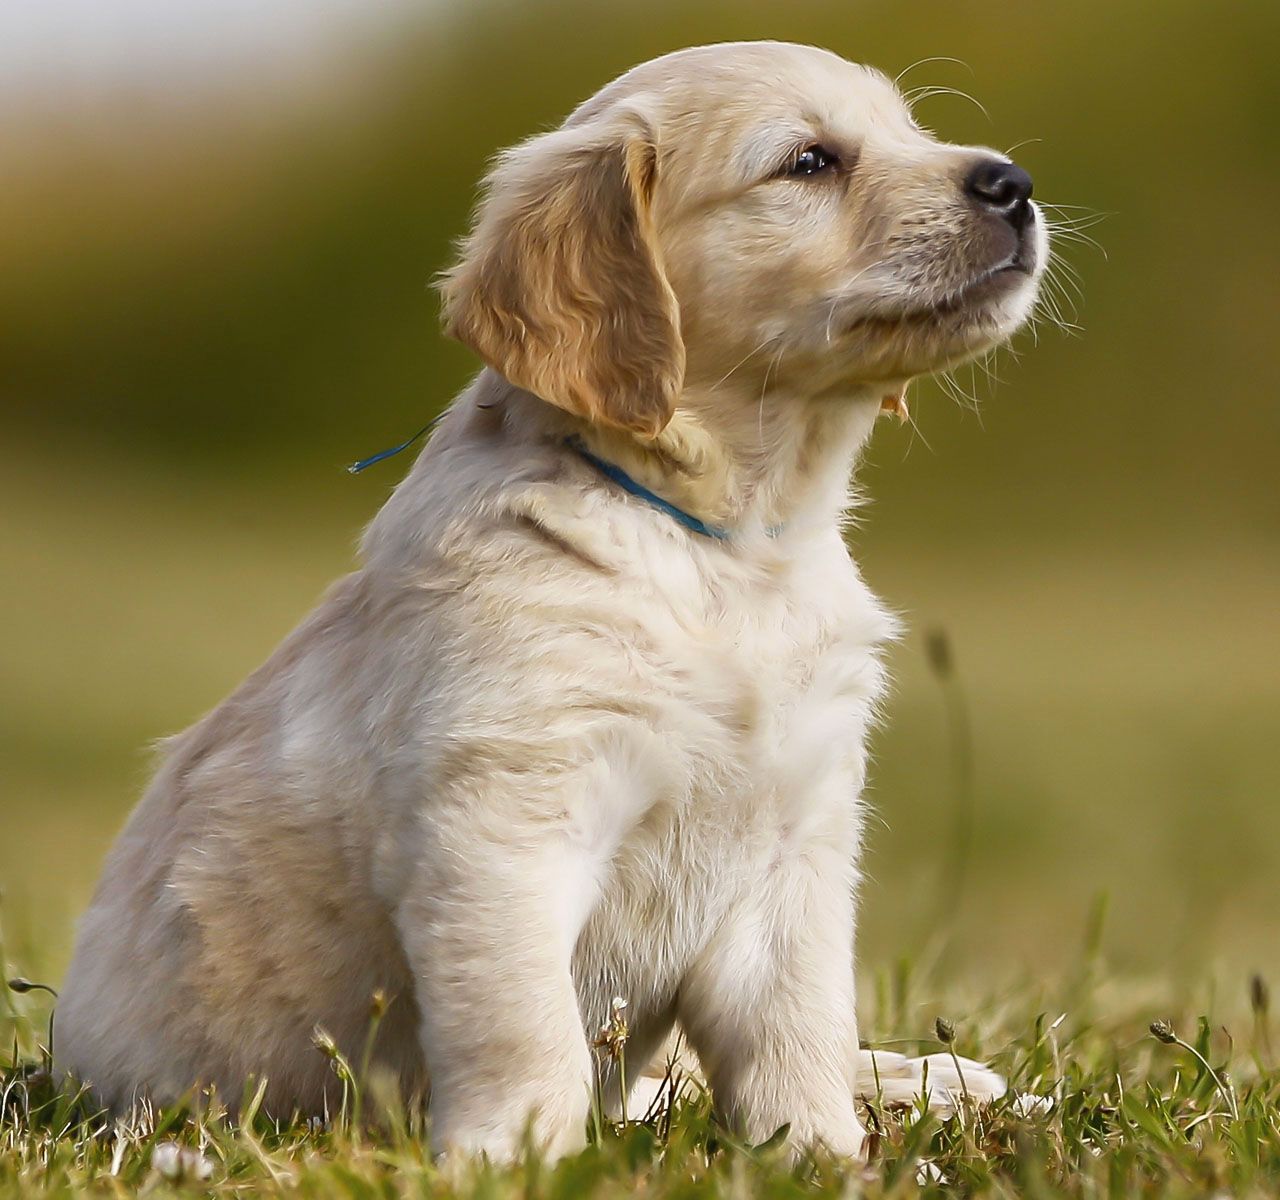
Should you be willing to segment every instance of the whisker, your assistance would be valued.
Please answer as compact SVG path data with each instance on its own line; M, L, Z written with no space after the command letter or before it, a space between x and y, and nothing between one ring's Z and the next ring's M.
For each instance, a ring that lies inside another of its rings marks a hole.
M762 385L758 406L758 432L759 448L762 453L765 447L764 430L764 405L770 377L773 371L779 364L785 349L785 345L780 345L776 354L766 369Z
M1078 210L1082 215L1076 216L1045 216L1045 227L1052 244L1071 243L1089 246L1099 252L1105 261L1110 261L1105 246L1084 231L1104 221L1108 215L1080 206L1058 205L1039 202L1042 209L1051 214L1070 209ZM1055 259L1064 264L1064 269L1079 283L1079 276L1072 265L1068 264L1064 258L1051 252L1051 264Z
M1062 297L1056 289L1056 281L1049 279L1046 275L1046 285L1042 290L1036 307L1053 325L1069 335L1079 333L1082 328L1066 316L1063 310ZM1072 310L1072 316L1076 315L1073 307L1069 302L1066 306Z
M974 363L976 367L981 370L988 381L993 387L1002 385L1004 381L996 369L996 363L998 347L994 347Z
M976 397L967 392L959 382L955 375L956 367L935 377L941 389L957 405L969 411L976 411L977 403Z
M1064 298L1069 298L1074 306L1075 302L1083 300L1083 289L1079 278L1068 267L1062 259L1050 260L1046 268L1045 277L1046 282L1055 286Z
M1083 213L1079 216L1068 215L1059 216L1054 218L1056 224L1063 228L1089 228L1105 220L1109 214L1094 212L1092 213ZM1054 206L1044 204L1040 206L1052 212L1057 211Z
M904 454L904 460L908 457L917 437L931 455L935 453L933 448L921 430L914 414L908 408L907 413L907 422L912 432L912 437Z
M1072 278L1078 281L1080 278L1079 271L1071 261L1061 254L1055 246L1051 245L1050 249L1049 264L1055 267L1059 267Z
M1057 240L1072 242L1092 247L1102 254L1104 260L1109 260L1106 250L1101 244L1091 237L1076 230L1056 228L1051 228L1050 235Z
M840 303L841 297L838 295L832 299L825 324L825 341L829 346L832 336L831 326L837 309Z
M713 385L713 390L725 382L751 358L780 336L775 334L768 337L746 355Z
M968 63L961 59L949 56L930 56L915 61L896 75L893 82L896 87L911 72L922 66L932 63L950 63L962 66L973 76L973 69Z
M1037 143L1042 143L1045 139L1036 137L1024 139L1016 143L1004 151L1005 156L1011 158L1014 153L1019 149L1027 145Z
M983 104L973 96L960 89L939 85L934 86L923 86L904 93L904 99L909 107L913 108L918 103L930 98L941 95L952 95L966 100L973 104L984 116L990 123L992 119L989 112Z
M1094 209L1090 206L1070 204L1052 203L1044 202L1043 206L1059 210L1077 210L1100 215L1109 215Z
M840 292L833 296L825 324L825 340L829 345L831 340L831 323L840 304L847 296L845 295L854 284L868 273L882 265L879 261L874 261L860 270L850 279L843 284ZM865 248L869 251L880 249L884 244L884 238L874 240Z
M1072 221L1050 218L1046 218L1046 225L1051 229L1066 235L1082 234L1087 230L1092 228L1101 223L1102 218L1087 220Z

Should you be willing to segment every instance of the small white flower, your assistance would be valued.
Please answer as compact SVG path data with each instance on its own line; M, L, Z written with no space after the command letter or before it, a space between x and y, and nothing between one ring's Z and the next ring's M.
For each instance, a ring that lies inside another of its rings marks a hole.
M615 996L611 1001L609 1018L601 1027L592 1044L597 1051L606 1052L611 1059L618 1060L629 1037L629 1030L625 1018L627 1003L625 998Z
M213 1163L197 1150L171 1141L158 1143L153 1149L150 1166L160 1175L171 1182L188 1181L206 1181L213 1175Z
M1018 1093L1012 1103L1013 1110L1021 1116L1030 1117L1049 1114L1054 1106L1054 1100L1051 1096L1026 1093Z

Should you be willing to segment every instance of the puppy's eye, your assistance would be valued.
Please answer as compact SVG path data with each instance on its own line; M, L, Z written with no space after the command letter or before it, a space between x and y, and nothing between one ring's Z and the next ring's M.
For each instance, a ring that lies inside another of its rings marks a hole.
M821 174L838 165L837 157L821 146L814 144L800 151L789 163L785 173L789 177L810 177Z

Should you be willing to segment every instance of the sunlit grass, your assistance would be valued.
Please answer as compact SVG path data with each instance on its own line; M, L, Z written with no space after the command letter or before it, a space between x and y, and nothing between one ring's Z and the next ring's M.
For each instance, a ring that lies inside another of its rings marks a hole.
M909 1196L919 1194L1089 1197L1271 1195L1280 1184L1280 1072L1273 1056L1268 988L1260 978L1203 1016L1184 1006L1154 1009L1135 997L1110 1006L1094 989L1104 972L1088 957L1053 988L1032 987L991 995L935 1022L939 1036L967 1055L990 1057L1012 1082L1010 1094L982 1109L965 1103L952 1116L867 1103L862 1112L871 1134L870 1162L862 1165L813 1156L792 1163L776 1141L751 1148L718 1126L706 1091L691 1082L675 1110L620 1124L594 1121L588 1150L551 1167L532 1152L515 1168L432 1160L424 1122L338 1057L330 1056L344 1082L342 1107L327 1120L281 1124L262 1115L252 1093L239 1123L226 1120L215 1099L161 1112L146 1110L120 1122L95 1112L88 1097L57 1092L46 1068L48 996L32 991L0 1001L16 1013L20 1061L0 1053L0 1198L151 1193L179 1190L212 1196L535 1197ZM865 1025L875 1043L918 1052L934 1052L912 971L900 965Z

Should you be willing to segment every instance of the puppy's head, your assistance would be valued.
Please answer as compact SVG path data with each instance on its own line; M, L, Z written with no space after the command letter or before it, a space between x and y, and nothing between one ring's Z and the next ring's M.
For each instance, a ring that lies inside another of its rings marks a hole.
M758 396L772 383L811 397L901 382L963 361L1009 337L1030 313L1046 256L1046 234L1025 172L994 151L941 144L917 125L895 87L881 74L813 48L775 43L708 46L673 54L635 68L582 105L560 129L525 142L498 159L460 261L443 283L447 329L514 383L586 419L653 437L669 422L685 383L708 386L728 377Z

